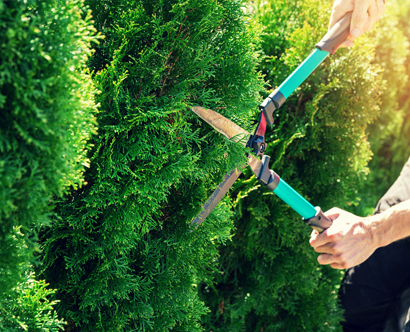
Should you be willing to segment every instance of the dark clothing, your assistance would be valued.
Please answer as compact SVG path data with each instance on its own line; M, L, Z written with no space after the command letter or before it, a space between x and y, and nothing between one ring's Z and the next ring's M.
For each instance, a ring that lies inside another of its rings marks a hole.
M376 250L371 257L361 264L347 270L340 291L340 297L346 320L342 325L345 332L410 332L410 238L406 238ZM400 202L410 199L410 158L397 180L382 198L377 205L375 213L379 213Z

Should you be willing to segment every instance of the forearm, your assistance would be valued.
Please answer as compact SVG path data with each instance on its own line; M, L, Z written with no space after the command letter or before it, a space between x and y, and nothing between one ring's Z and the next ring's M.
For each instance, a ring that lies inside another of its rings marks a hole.
M320 234L315 231L312 232L310 243L316 252L321 253L318 257L319 264L330 264L332 268L341 269L345 269L360 264L369 258L373 253L377 249L404 238L410 236L410 199L398 204L379 214L371 216L365 218L356 216L348 212L338 208L334 208L325 213L333 222L332 226Z
M366 223L369 227L370 232L377 247L382 247L406 237L410 236L410 200L406 200L390 208L379 214L367 217L366 219Z

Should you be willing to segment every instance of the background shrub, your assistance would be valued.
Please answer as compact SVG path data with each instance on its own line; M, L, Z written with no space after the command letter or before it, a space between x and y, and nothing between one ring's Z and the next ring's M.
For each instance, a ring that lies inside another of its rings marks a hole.
M84 66L90 51L90 41L95 40L95 30L91 24L90 13L83 10L83 2L78 0L60 1L44 0L12 1L0 0L0 194L0 330L5 331L58 331L63 324L51 307L56 303L50 299L53 292L46 289L44 281L35 281L29 261L33 261L33 253L38 247L36 242L38 229L49 223L53 206L53 197L59 197L71 187L81 187L83 169L87 162L87 141L94 129L95 119L94 86Z
M80 9L82 5L81 1L60 1L58 5L53 1L8 1L0 0L0 111L1 115L0 132L0 293L15 286L19 274L25 267L36 245L36 232L39 226L48 224L52 207L51 196L60 196L70 187L77 187L81 185L83 168L87 161L86 155L87 141L94 127L93 113L95 109L93 97L93 85L87 72L81 71L90 52L90 42L95 31L90 22L90 15Z
M2 331L13 332L20 332L24 331L37 332L56 332L61 331L64 326L65 322L59 319L53 307L57 302L50 299L56 291L47 289L47 284L43 281L37 281L33 272L29 272L30 268L28 267L23 280L17 286L10 290L4 300L0 309L0 327Z
M382 66L386 89L382 96L382 102L378 118L368 127L368 139L373 153L373 157L369 164L370 173L363 181L359 190L359 203L352 211L360 215L372 214L377 202L397 178L404 164L408 160L410 153L410 112L408 87L409 67L410 63L409 50L410 26L407 18L410 12L410 3L393 1L387 4L386 17L380 21L378 28L373 30L371 36L376 40L376 57L374 61Z

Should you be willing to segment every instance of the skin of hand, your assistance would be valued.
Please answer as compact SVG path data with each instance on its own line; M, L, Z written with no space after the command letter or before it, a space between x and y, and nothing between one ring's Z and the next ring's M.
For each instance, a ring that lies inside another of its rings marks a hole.
M333 225L320 234L315 230L311 233L311 237L309 242L316 252L321 253L318 257L319 264L325 265L329 264L333 269L346 269L360 264L369 258L377 248L385 246L393 242L404 238L410 236L410 199L395 205L381 213L367 217L360 217L338 208L333 208L324 214L333 221Z
M353 12L350 28L350 35L346 41L340 47L350 47L354 45L354 41L362 34L370 30L373 26L381 17L385 9L384 0L335 0L329 24L329 29L333 27L347 12Z
M332 226L320 234L316 231L313 231L309 242L316 252L323 253L318 258L318 262L323 265L329 264L333 269L345 269L359 264L366 260L377 248L370 228L367 224L366 219L357 216L338 208L333 208L324 214L333 221Z

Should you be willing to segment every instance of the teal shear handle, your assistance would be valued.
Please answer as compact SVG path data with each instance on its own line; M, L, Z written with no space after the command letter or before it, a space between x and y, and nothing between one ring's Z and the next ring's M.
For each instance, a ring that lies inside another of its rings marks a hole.
M312 204L310 203L297 192L288 184L284 180L279 178L278 186L272 191L286 203L301 216L305 219L310 219L316 215L316 210Z
M266 98L260 106L261 111L269 125L273 125L273 114L286 100L324 60L330 54L334 54L341 44L346 40L350 33L350 24L352 13L350 12L343 17L322 39L316 46L316 48L299 66L283 83ZM269 156L264 155L262 159L263 166L260 172L258 179L264 184L301 216L305 222L320 233L332 225L332 221L324 215L319 206L315 207L311 204L284 181L273 171L269 169Z
M323 51L316 48L304 61L279 87L276 91L276 93L281 93L286 100L320 64L329 54L327 51Z
M327 217L323 213L320 207L315 207L311 204L291 187L283 180L281 178L277 187L272 191L285 202L300 215L307 224L320 233L321 233L332 225L332 221Z
M282 84L267 97L260 106L261 111L264 113L266 120L269 125L273 125L273 114L286 100L325 59L330 54L334 54L339 47L346 39L350 33L350 24L352 13L350 12L343 17L339 22L334 25L316 46L316 48Z
M320 233L321 233L332 225L332 221L322 213L320 207L315 207L277 175L274 171L269 169L269 164L270 158L267 154L262 157L262 167L259 174L258 179L263 184L269 189L270 189L296 212L300 215L307 224Z

